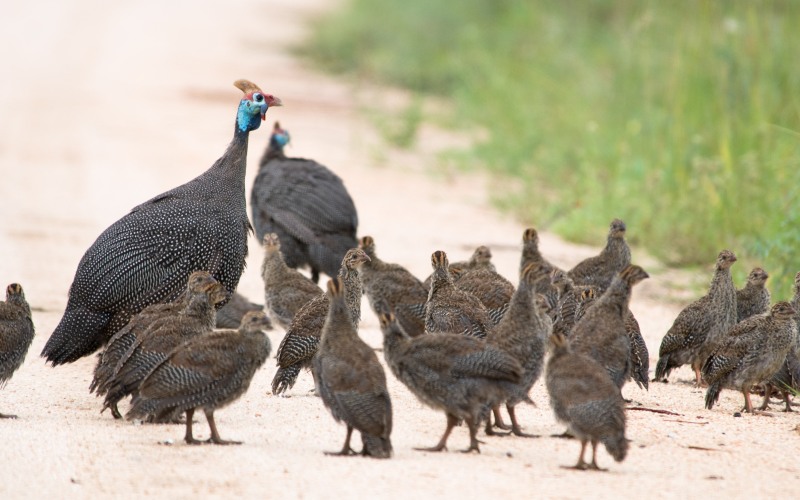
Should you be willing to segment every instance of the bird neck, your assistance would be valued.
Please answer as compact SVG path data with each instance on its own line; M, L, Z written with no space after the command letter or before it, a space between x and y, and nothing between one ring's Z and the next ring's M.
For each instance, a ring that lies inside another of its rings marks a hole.
M609 287L597 301L597 305L603 304L607 306L612 306L616 309L618 308L621 315L628 307L630 298L631 287L628 283L616 276L612 281Z
M709 294L715 294L721 291L733 291L735 294L735 289L733 283L731 274L729 268L722 268L718 267L715 271L709 290Z
M345 266L342 266L338 274L342 279L344 285L345 295L345 302L349 310L351 320L356 327L360 321L360 308L362 293L361 281L358 269L349 269Z
M395 323L385 327L383 344L384 352L390 355L397 352L400 347L410 341L399 328L397 324Z
M345 300L343 300L340 296L330 301L329 310L323 329L321 341L326 343L333 339L353 336L355 332L349 309Z
M452 277L448 271L445 267L438 267L434 269L434 271L431 280L431 296L434 292L443 288L450 287L454 286Z

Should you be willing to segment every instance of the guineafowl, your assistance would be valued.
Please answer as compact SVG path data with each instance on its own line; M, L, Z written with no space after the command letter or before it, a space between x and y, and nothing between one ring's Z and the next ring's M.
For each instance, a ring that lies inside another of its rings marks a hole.
M418 450L438 452L446 449L447 440L453 428L462 420L466 421L470 435L470 445L464 452L480 452L477 437L478 426L488 416L490 409L503 401L509 393L501 387L502 382L520 383L523 372L522 366L514 357L479 339L465 335L445 333L436 335L426 335L410 338L402 330L391 313L381 313L379 318L384 339L384 357L393 374L423 403L446 414L447 427L438 444L430 448L417 448Z
M261 273L264 285L265 308L281 327L287 330L293 320L296 313L307 303L315 297L322 295L322 290L311 280L295 269L290 268L285 264L281 251L281 243L276 233L269 233L263 237L264 258L262 262Z
M220 437L214 418L214 411L233 402L246 392L255 373L265 362L271 350L270 340L263 331L270 325L264 312L253 311L245 315L238 330L219 330L195 336L173 350L150 371L141 383L137 395L133 398L131 408L125 416L129 419L141 419L153 415L157 421L176 420L182 412L186 412L186 427L185 440L187 444L201 444L193 435L192 428L194 410L203 408L211 433L208 442L221 445L242 444L238 441L225 440Z
M341 179L329 169L313 160L301 158L288 158L283 151L290 139L289 134L276 122L267 148L261 159L259 170L252 187L250 199L253 223L259 241L268 233L276 233L281 241L281 251L288 266L294 268L307 266L311 268L312 280L317 284L320 272L336 277L341 262L347 250L357 246L358 217L355 205Z
M450 265L450 269L456 288L469 293L478 298L487 310L492 326L497 325L504 316L509 307L510 302L515 290L511 282L495 271L488 269L479 269L465 270L456 265Z
M425 328L428 333L454 333L485 338L492 325L488 312L483 304L474 295L456 288L450 275L448 261L446 253L442 251L437 251L432 254L431 260L433 271L429 294L425 309Z
M747 281L744 287L736 290L737 318L737 323L753 315L766 313L769 309L771 297L769 290L765 287L768 275L761 267L756 267L749 273Z
M17 283L12 283L6 287L6 302L0 301L0 389L4 386L14 373L23 363L28 350L35 334L34 326L29 305L26 300L22 286ZM0 413L0 418L17 418L13 415Z
M737 260L733 252L725 249L719 253L715 266L715 271L707 294L684 308L676 318L660 343L659 358L656 366L654 381L665 380L672 370L687 363L691 365L695 373L695 386L701 386L701 367L712 350L705 345L714 345L720 337L736 324L737 313L736 300L736 290L732 280L730 268Z
M238 292L235 292L224 306L217 310L216 315L216 328L226 328L230 329L239 327L245 315L249 312L258 312L264 309L263 305L254 303ZM267 317L267 322L269 322L267 329L272 330L271 320Z
M316 355L313 359L312 370L317 391L336 421L344 421L347 427L346 439L341 451L330 455L351 455L350 438L354 428L361 433L363 445L362 455L378 458L389 458L393 452L390 436L392 429L392 406L386 383L385 373L373 349L360 338L350 316L342 280L338 277L328 282L328 297L330 304Z
M589 469L600 470L596 460L597 444L602 442L611 456L620 463L626 457L629 445L625 435L625 422L624 401L619 390L605 369L591 357L573 351L567 339L561 334L553 334L550 339L551 347L546 369L546 385L553 411L558 420L568 425L570 433L582 441L578 463L573 467L580 470ZM586 445L591 441L592 447L592 462L588 465L584 460Z
M276 356L278 368L272 380L272 392L280 396L293 386L302 368L307 368L311 366L312 359L316 353L329 306L327 294L321 294L304 305L297 313L279 346ZM339 276L343 281L346 300L350 311L350 317L355 327L359 324L361 316L361 305L362 291L359 270L369 258L363 250L356 248L349 249L342 260Z
M188 284L193 287L188 293L189 297L184 308L176 314L163 317L150 325L144 333L139 336L120 359L108 385L103 408L112 408L123 398L135 392L144 378L154 366L167 357L172 350L185 341L195 336L212 331L215 321L215 306L225 299L225 288L208 274L207 279L200 282Z
M615 275L631 263L631 251L625 240L626 226L622 220L614 219L610 225L606 246L602 250L599 255L588 258L580 262L567 273L576 285L592 285L598 288L601 293L609 286Z
M249 132L258 128L270 106L281 106L281 100L263 92L250 81L238 80L234 85L245 93L238 106L233 138L224 154L204 173L189 182L157 196L136 207L104 231L86 252L78 265L63 317L41 353L53 366L74 361L97 350L136 313L152 303L173 301L183 290L188 277L194 270L208 270L232 294L235 290L245 265L248 233L252 230L247 217L244 182Z
M382 261L376 254L374 239L370 236L365 236L360 239L359 246L371 259L361 267L360 275L364 292L375 315L385 311L393 313L401 327L409 336L414 337L424 333L425 325L425 305L428 295L428 291L417 278L401 265Z
M753 413L753 408L750 398L750 390L753 385L767 382L782 366L790 349L794 349L798 332L795 317L796 311L789 302L782 301L773 305L769 313L750 317L737 324L730 330L714 352L708 357L702 368L702 375L709 385L705 399L705 408L712 409L723 387L741 391L744 397L746 412Z
M483 245L476 248L473 253L467 261L458 261L448 264L451 266L463 272L470 270L475 270L484 269L492 271L496 271L496 268L491 261L492 257L491 249L488 247ZM434 274L430 274L423 282L423 286L428 290L430 289L430 285Z

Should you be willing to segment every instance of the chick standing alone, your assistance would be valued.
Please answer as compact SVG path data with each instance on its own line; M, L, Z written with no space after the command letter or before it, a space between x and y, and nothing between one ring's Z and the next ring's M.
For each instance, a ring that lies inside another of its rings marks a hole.
M6 287L6 302L0 301L0 388L2 388L13 375L16 370L22 365L35 334L30 308L26 300L21 285L13 283ZM0 413L0 418L17 418L13 415Z
M249 312L244 317L238 330L218 330L194 337L171 352L168 357L155 366L142 382L126 417L132 419L155 415L157 420L175 420L181 413L186 412L186 427L185 440L187 444L201 444L194 438L192 430L194 411L200 408L204 411L211 433L208 442L222 445L242 443L238 441L223 440L220 436L214 420L214 411L233 402L246 392L255 373L265 362L271 350L271 343L263 330L271 326L264 312Z
M578 461L574 468L581 470L588 469L600 470L596 460L597 444L602 442L615 461L620 462L626 457L629 445L625 435L625 423L624 402L619 390L603 367L593 359L585 355L573 352L566 338L560 334L555 334L550 337L552 346L547 364L546 375L546 385L552 407L557 419L567 424L571 433L581 440L581 449ZM587 442L592 443L592 461L589 465L583 460Z
M353 429L361 431L363 446L362 454L378 458L390 458L392 451L390 436L392 428L392 411L391 400L387 389L385 374L373 349L360 339L351 319L345 296L344 284L339 277L328 282L328 297L330 302L317 353L314 357L312 367L317 391L337 422L343 420L347 427L346 437L342 450L332 455L349 455L354 453L350 446L350 440Z
M447 427L438 444L431 448L417 448L418 450L438 452L446 449L447 440L453 428L462 420L466 421L470 435L470 446L465 452L480 451L477 438L477 430L482 420L488 417L490 409L502 402L509 396L500 384L506 382L517 383L521 382L523 370L518 361L511 356L474 337L447 333L409 338L398 325L393 315L381 313L379 318L384 339L384 356L393 374L423 403L446 414Z
M733 252L722 250L717 257L714 275L707 294L684 308L679 314L662 340L659 351L659 359L656 366L654 381L665 380L672 370L688 363L695 372L695 385L701 386L701 367L712 350L707 345L715 345L718 339L735 325L737 316L736 290L732 280L730 269L737 259Z
M789 351L796 345L797 327L794 317L797 311L788 302L782 301L774 304L768 314L753 316L735 325L728 333L724 340L705 362L702 373L709 386L706 393L705 406L710 410L718 400L721 389L728 388L740 391L744 394L746 412L754 413L750 397L750 390L753 385L768 381L778 370L784 362Z

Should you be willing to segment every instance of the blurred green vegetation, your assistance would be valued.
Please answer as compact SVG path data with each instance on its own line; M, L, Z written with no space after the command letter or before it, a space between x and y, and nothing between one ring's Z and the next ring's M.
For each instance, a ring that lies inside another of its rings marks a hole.
M552 230L572 240L602 244L611 218L620 217L628 223L628 238L669 264L711 266L722 247L734 250L741 259L735 274L740 287L751 266L760 264L772 275L769 284L776 298L791 297L791 282L800 264L795 256L800 244L800 110L797 97L800 92L800 2L790 0L701 2L656 0L583 1L563 0L463 0L456 2L421 0L353 0L315 24L315 35L302 50L325 69L404 87L420 95L444 96L452 102L451 125L487 131L469 153L455 155L464 167L480 167L515 180L513 191L492 193L499 203L529 224ZM408 145L410 130L403 129L399 139Z

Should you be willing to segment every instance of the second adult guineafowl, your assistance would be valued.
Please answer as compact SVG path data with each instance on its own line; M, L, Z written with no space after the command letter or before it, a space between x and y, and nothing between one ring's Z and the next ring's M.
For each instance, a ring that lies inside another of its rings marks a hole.
M307 266L311 268L312 280L317 283L321 272L335 278L346 251L357 246L356 236L358 224L358 218L355 206L341 179L329 169L313 160L301 158L288 158L283 152L290 139L289 134L276 122L267 148L260 162L260 167L251 190L251 211L256 234L260 241L266 233L276 233L281 240L281 251L288 266L294 268Z
M280 99L263 92L251 82L239 79L234 85L245 93L238 106L233 138L224 154L204 173L189 182L157 196L136 207L104 231L86 252L78 265L63 317L41 352L52 365L68 363L90 354L102 346L136 313L152 303L172 301L182 292L188 276L195 270L208 270L221 282L230 294L234 292L244 268L247 251L247 238L251 228L247 215L244 182L249 132L258 128L269 107L282 105Z

